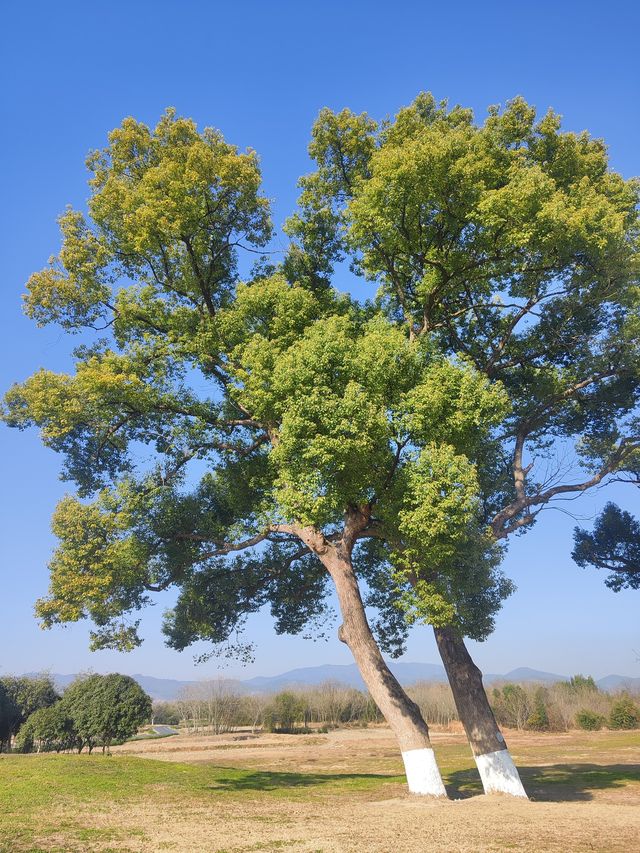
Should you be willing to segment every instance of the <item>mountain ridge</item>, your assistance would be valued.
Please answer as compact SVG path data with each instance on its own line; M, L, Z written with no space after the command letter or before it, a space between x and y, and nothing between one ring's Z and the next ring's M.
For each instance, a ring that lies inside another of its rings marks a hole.
M317 666L296 668L274 676L257 676L247 679L220 679L231 681L240 692L255 693L272 693L288 688L300 688L317 686L328 681L333 681L361 689L365 687L355 664L326 664ZM446 675L443 667L438 664L418 662L388 661L388 665L403 686L408 686L419 681L446 682ZM138 673L131 675L154 700L170 701L177 698L181 690L211 679L187 680L154 677ZM569 680L568 676L527 667L519 667L503 674L485 673L483 677L485 685L497 682L514 681L528 681L546 683ZM626 687L632 690L640 690L640 678L615 674L611 674L596 680L596 684L605 691L612 691ZM76 674L55 674L51 675L58 690L63 690L76 678ZM32 672L25 675L32 676L38 674Z

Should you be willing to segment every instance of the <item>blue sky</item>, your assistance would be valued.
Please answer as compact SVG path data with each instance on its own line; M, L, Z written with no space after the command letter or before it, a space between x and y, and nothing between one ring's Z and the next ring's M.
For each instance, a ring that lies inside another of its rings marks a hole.
M365 110L377 118L393 113L423 89L473 108L481 118L487 106L521 94L543 111L550 105L563 115L565 129L588 130L608 141L612 165L627 177L639 173L640 110L637 34L640 30L640 6L635 2L442 3L420 2L245 2L238 4L199 0L89 4L70 1L6 4L0 37L3 132L0 136L3 202L0 210L3 269L0 318L0 389L44 366L65 370L72 342L55 328L38 329L21 314L21 294L29 274L42 266L59 245L56 217L68 203L81 208L88 196L84 159L127 114L153 124L168 104L203 125L217 126L231 143L255 148L261 156L266 192L273 200L277 226L295 206L297 177L309 169L306 147L313 118L323 106ZM549 510L531 533L512 542L504 568L519 587L498 618L497 630L485 644L472 644L477 662L487 671L502 672L522 664L564 673L640 675L639 592L610 593L598 572L579 570L570 559L573 519ZM144 615L145 644L133 654L89 653L86 626L41 632L32 614L33 601L47 590L47 562L53 543L48 524L54 504L68 487L58 480L59 459L40 446L37 435L0 428L1 479L0 484L0 673L43 669L67 673L89 668L176 677L210 677L218 671L215 661L194 668L190 651L180 654L164 649L158 628L165 598ZM231 663L223 672L242 677L280 672L295 666L351 662L348 651L336 640L318 643L274 635L268 615L260 613L248 626L257 646L256 663L245 669ZM638 495L619 486L615 492L592 494L571 507L588 520L611 496L638 513ZM428 628L414 630L406 659L436 662L438 656Z

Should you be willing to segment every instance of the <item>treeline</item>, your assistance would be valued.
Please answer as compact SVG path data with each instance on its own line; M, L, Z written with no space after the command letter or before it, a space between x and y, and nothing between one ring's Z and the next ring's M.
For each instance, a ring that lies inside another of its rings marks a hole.
M175 702L155 702L153 708L153 722L178 725L191 732L207 732L219 734L246 727L269 731L290 732L303 731L313 725L315 729L354 724L360 725L371 722L380 722L382 718L374 702L367 693L338 683L328 682L316 688L302 690L286 690L276 694L242 694L233 681L216 680L201 682L184 689Z
M588 730L597 730L604 727L612 729L632 729L640 727L640 708L636 698L625 691L610 693L600 690L592 677L577 675L566 682L558 682L549 686L530 684L506 684L494 687L490 697L496 718L501 725L512 728L542 731L563 731L573 728Z
M284 732L316 731L345 725L362 726L383 721L368 693L334 682L327 682L316 687L285 690L277 694L242 694L234 681L202 681L185 689L176 701L153 703L153 722L179 726L185 731L219 734L245 728ZM533 683L505 683L489 688L488 695L499 725L510 728L540 731L564 731L574 728L593 730L605 727L613 729L636 728L640 725L640 709L637 698L624 691L610 693L599 690L592 677L577 675L567 681L545 686ZM407 688L409 695L418 704L425 719L431 724L446 726L459 719L448 684L422 682Z
M32 678L8 676L0 679L0 751L7 751L12 747L19 752L72 751L80 752L85 748L91 753L95 747L102 747L103 751L116 742L120 742L135 734L140 726L151 718L152 706L151 699L132 677L118 674L100 675L93 674L79 677L67 687L62 695L58 693L51 678L45 675Z

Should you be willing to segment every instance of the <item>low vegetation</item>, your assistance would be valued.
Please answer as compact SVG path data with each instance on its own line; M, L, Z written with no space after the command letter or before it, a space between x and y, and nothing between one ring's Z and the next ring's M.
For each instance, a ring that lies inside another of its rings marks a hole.
M326 682L316 687L288 689L276 695L243 694L234 681L203 681L185 690L175 702L154 703L154 722L181 726L186 731L220 734L247 727L272 731L303 732L309 728L325 730L338 726L361 726L382 722L382 716L367 693L336 682ZM591 676L576 675L568 681L545 686L534 683L504 683L489 689L489 695L498 723L507 728L528 731L566 731L574 728L596 730L601 728L632 729L640 725L639 698L624 691L611 693L600 690ZM406 691L419 706L424 717L432 725L447 726L459 719L450 689L447 684L423 682L414 685Z

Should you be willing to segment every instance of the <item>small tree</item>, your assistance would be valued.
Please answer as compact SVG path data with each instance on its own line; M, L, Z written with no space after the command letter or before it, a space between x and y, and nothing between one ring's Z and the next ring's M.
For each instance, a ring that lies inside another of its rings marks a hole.
M599 692L599 689L592 676L588 676L586 677L581 674L578 674L571 677L569 681L566 683L569 690L574 693L590 693Z
M16 739L16 748L23 752L30 752L35 748L37 752L46 751L60 751L70 749L77 745L77 734L74 728L73 722L63 702L59 701L53 705L39 709L32 713L21 728Z
M306 705L300 697L289 691L285 691L276 695L264 714L265 728L269 731L294 732L299 722L304 722Z
M624 694L612 705L608 723L609 728L614 729L633 729L638 728L640 720L640 711L628 694Z
M526 721L525 728L536 731L548 731L550 724L546 703L546 694L543 688L539 688L535 693L533 710Z
M13 697L1 679L0 681L0 752L9 751L11 743L12 735L16 727L20 716L20 712Z
M601 729L604 724L606 719L602 714L586 709L583 709L576 714L575 721L578 728L588 731L596 731Z
M13 734L17 733L21 725L37 710L51 706L59 701L60 697L50 676L46 674L30 677L5 676L0 680L11 697L18 712L14 717L12 730Z

